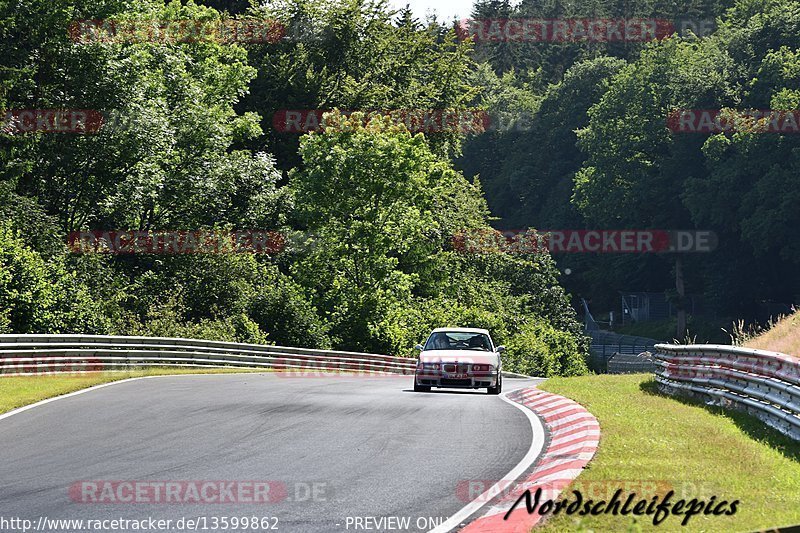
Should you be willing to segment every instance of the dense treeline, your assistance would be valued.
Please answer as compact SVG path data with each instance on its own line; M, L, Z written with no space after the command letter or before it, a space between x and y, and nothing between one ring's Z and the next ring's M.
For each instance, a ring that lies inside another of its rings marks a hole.
M652 42L470 42L448 22L415 19L408 10L394 12L381 0L287 0L263 2L84 0L5 0L0 3L0 108L100 110L106 121L96 134L22 133L5 122L0 139L0 331L174 335L409 354L430 328L443 325L485 326L510 348L509 361L518 371L547 374L585 372L586 341L561 282L602 309L611 309L620 290L668 291L679 307L673 288L677 257L669 255L572 255L557 259L574 274L562 277L547 252L465 254L452 244L454 234L490 227L712 229L720 236L717 252L681 258L687 292L705 294L710 309L723 316L750 316L764 299L791 303L800 286L795 196L800 137L789 133L762 133L764 125L734 115L747 109L797 110L800 106L800 2L785 0L753 0L574 4L478 0L474 18L656 18L717 27L707 36L683 32ZM291 245L274 254L119 255L68 253L67 234L83 230L230 230L259 228L291 236ZM230 17L272 21L282 29L280 38L254 43L196 40L123 39L109 42L78 42L69 30L77 20L214 22ZM379 116L327 114L324 131L304 134L280 131L273 118L286 110L334 110L485 109L494 127L478 136L454 130L418 134ZM668 128L667 116L680 109L726 109L738 126L735 132L680 134Z
M478 49L491 68L477 69L478 84L486 88L481 103L502 112L528 117L525 126L470 139L457 166L468 175L480 174L491 210L507 228L633 228L714 230L720 238L716 252L681 257L686 292L705 296L706 311L720 317L757 318L764 302L794 303L800 291L798 243L797 168L800 163L800 138L790 119L781 132L772 131L769 117L758 122L744 118L749 110L800 110L800 3L789 0L740 0L728 3L657 4L636 3L636 7L601 3L600 16L665 16L673 18L717 19L714 32L701 37L690 33L641 45L583 44L532 45L543 58L515 49L515 56L504 53L512 43L485 43ZM597 311L618 308L619 291L667 292L679 309L683 302L675 292L675 255L643 256L561 256L558 263L574 273L566 281L568 290L592 299ZM684 110L726 110L736 131L681 134L668 128L669 113ZM583 8L522 2L509 16L549 16ZM478 2L476 15L501 17L510 12L505 2ZM564 16L595 16L593 10Z
M459 231L488 228L489 214L479 181L454 169L451 158L461 152L465 138L460 132L415 134L378 116L328 114L324 132L302 135L278 132L271 123L274 112L286 109L465 109L481 92L472 82L472 44L460 41L453 29L433 22L424 26L407 12L393 14L383 2L290 0L249 7L241 3L90 0L13 0L0 3L0 109L48 109L100 110L105 118L102 128L92 134L21 132L7 119L0 135L0 332L71 332L181 336L407 354L433 326L485 326L510 347L510 368L529 373L576 374L585 372L586 343L550 255L513 256L499 252L473 258L452 248L452 237ZM66 246L68 233L87 230L224 231L258 228L291 236L290 245L273 254L74 254ZM112 39L105 42L79 42L67 30L78 20L214 22L231 15L276 21L289 30L283 39L252 44L199 40Z

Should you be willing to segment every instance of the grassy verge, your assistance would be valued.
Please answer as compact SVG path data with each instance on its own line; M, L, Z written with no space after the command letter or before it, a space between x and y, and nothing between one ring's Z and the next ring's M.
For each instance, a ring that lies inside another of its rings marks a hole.
M749 531L800 523L800 445L761 424L758 420L742 413L724 411L693 402L659 395L650 375L603 376L552 378L540 388L577 400L596 416L601 426L601 443L596 457L567 491L590 488L601 499L608 499L617 488L623 488L625 496L643 487L659 487L646 495L665 494L671 487L677 498L693 499L741 500L734 516L693 516L685 528L680 525L682 517L671 516L658 526L653 526L652 517L642 516L636 522L629 516L602 515L595 517L559 516L551 518L538 531L592 530L597 531Z
M136 377L159 375L208 374L254 372L265 372L265 370L231 369L183 369L161 368L148 368L148 369L113 372L102 372L82 374L5 377L0 377L0 414L27 405L49 398L65 394L100 384Z
M780 352L800 357L800 313L795 313L781 319L766 331L757 336L747 339L745 346L753 348Z

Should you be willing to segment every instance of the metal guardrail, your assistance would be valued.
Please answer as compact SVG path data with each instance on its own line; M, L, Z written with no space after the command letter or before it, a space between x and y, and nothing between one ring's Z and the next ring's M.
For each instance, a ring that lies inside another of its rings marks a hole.
M774 352L720 345L675 345L657 344L654 356L656 367L655 376L661 390L669 394L683 394L700 397L716 405L744 410L757 417L772 427L796 440L800 440L800 358Z
M226 367L231 368L261 368L287 371L354 372L370 374L390 374L413 375L416 360L375 354L246 344L189 339L115 336L42 334L28 335L0 334L0 375L29 375L122 370L131 368L160 366L198 368Z
M617 354L608 359L607 366L607 372L610 374L653 373L655 369L655 365L650 352L645 352L637 355L627 354Z

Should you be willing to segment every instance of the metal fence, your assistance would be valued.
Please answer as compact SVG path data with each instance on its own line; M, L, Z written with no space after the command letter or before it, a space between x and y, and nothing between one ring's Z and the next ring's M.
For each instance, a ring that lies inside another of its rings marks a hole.
M392 374L413 375L416 360L375 354L233 343L190 339L86 335L7 335L0 335L0 375L25 375L124 370L132 368L161 367L212 368L216 367L237 368L260 368L287 371L353 372L369 374Z
M657 341L649 338L623 335L603 330L586 331L586 334L591 337L590 354L590 367L596 372L604 373L608 372L608 361L614 356L618 354L627 355L637 355L643 352L652 352Z
M699 397L710 403L724 407L744 410L757 417L772 427L796 440L800 440L800 358L774 352L720 345L675 345L657 344L654 356L657 365L655 374L660 390L670 394L682 394Z

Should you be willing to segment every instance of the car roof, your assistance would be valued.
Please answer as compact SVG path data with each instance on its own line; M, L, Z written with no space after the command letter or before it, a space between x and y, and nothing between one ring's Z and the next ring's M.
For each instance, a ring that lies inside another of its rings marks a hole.
M475 328L435 328L432 333L445 332L473 333L480 333L485 334L490 336L489 331L485 329Z

